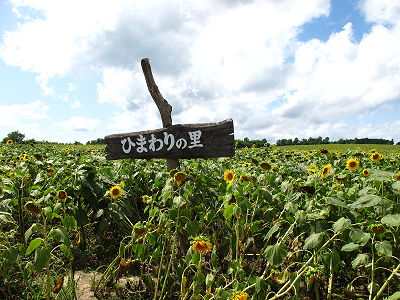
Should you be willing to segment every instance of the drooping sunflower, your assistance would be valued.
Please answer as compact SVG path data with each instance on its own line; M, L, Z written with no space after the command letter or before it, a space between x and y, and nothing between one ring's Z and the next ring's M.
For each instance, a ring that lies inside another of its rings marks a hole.
M186 177L186 174L183 172L177 172L174 176L174 180L178 182L182 182Z
M115 199L116 199L122 195L122 191L120 186L113 186L110 190L109 192L112 198Z
M372 154L370 158L372 161L377 162L382 158L381 154L377 152L376 152Z
M247 294L243 292L238 292L234 294L232 298L232 300L246 300L247 298Z
M370 174L367 169L364 169L363 172L364 177L365 176L369 176Z
M234 171L228 170L226 170L224 174L224 179L228 184L232 182L234 180L235 176L233 172Z
M312 163L309 167L308 165L307 172L310 175L316 174L320 171L319 170L318 166L317 166L313 164Z
M40 213L41 210L39 208L34 202L30 201L29 201L25 204L25 208L29 211L33 213L37 213L36 214Z
M212 249L211 243L208 240L208 239L202 236L199 236L195 238L192 245L193 250L198 253L205 254L211 251Z
M400 179L400 172L398 175L397 173L394 177L396 181L399 181Z
M13 141L11 140L9 140L5 143L8 145L12 145L13 143Z
M57 192L57 196L58 200L62 201L61 202L65 201L68 197L67 193L63 190L61 190Z
M270 170L271 169L271 165L266 162L261 162L259 166L264 169L266 170Z
M348 170L353 171L359 168L360 164L360 162L356 159L353 158L348 160L346 165L347 169L350 169Z
M176 169L172 169L169 174L170 174L170 177L174 177L177 172L178 172L180 171Z
M321 175L322 178L326 178L329 174L331 170L332 165L330 164L326 165L322 170Z

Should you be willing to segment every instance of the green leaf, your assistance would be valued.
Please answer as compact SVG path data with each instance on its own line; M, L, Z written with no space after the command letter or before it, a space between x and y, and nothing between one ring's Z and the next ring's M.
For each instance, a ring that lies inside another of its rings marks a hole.
M60 226L56 229L52 229L49 234L49 237L52 238L56 239L58 241L64 243L68 248L70 245L70 238L68 233L66 229L65 228Z
M400 225L400 215L396 214L398 215L387 214L389 215L384 216L381 220L382 223L391 226L395 227Z
M50 259L50 251L47 249L38 248L37 250L36 248L34 266L37 273L40 273L42 269Z
M18 256L18 249L14 247L10 247L10 248L3 250L2 254L3 258L4 258L10 262L13 263L17 260Z
M231 219L231 218L233 214L234 205L228 205L224 210L223 214L224 216L227 220Z
M124 257L124 254L126 245L122 240L120 243L119 251L119 255L122 257Z
M186 199L182 196L176 196L175 198L174 196L173 203L172 207L175 208L179 209L180 208L185 204L186 204Z
M307 214L307 219L311 221L313 220L324 219L325 219L325 216L322 215L318 212L312 212Z
M33 224L32 224L30 228L25 232L25 240L27 241L32 234L38 231L38 230L40 226L39 224L35 223Z
M350 226L351 224L351 220L343 217L342 217L334 223L332 227L332 228L334 231L336 233Z
M280 226L280 224L279 223L275 223L272 228L271 227L267 234L265 238L266 239L270 238L275 232L279 230Z
M389 181L393 179L394 173L392 172L384 171L377 169L368 169L369 174L367 181L371 181L375 180L380 181Z
M324 256L324 262L327 270L329 270L331 266L334 271L337 269L340 263L341 259L339 253L336 251L331 251L333 252L329 252L325 255Z
M57 202L54 207L53 210L54 213L58 214L60 211L63 205L61 204L63 203Z
M65 227L68 231L75 229L77 229L77 223L74 216L66 216L63 222L63 223Z
M63 244L61 244L60 247L60 249L68 259L73 260L73 258L74 258L72 253L71 252L68 247Z
M135 253L137 258L141 258L143 253L144 253L145 247L143 244L137 244L132 248L134 252Z
M400 291L398 291L396 292L390 296L384 299L385 300L399 300L400 298Z
M400 181L397 181L392 184L392 188L395 189L400 190Z
M276 245L269 245L266 249L264 253L264 255L269 262L274 266L276 266L280 265L284 262L286 258L288 253L287 246L285 245L280 245L274 244Z
M303 210L298 210L295 214L295 218L298 226L304 226L304 225L306 221L306 212Z
M353 269L355 269L360 266L364 265L368 265L370 261L370 258L368 254L358 254L356 258L351 262Z
M382 201L382 198L378 196L369 194L367 195L361 196L358 200L353 203L349 204L348 206L352 208L364 208L374 206L378 204Z
M52 208L48 206L44 208L43 211L49 221L51 221L53 216Z
M389 241L385 240L384 241L376 242L375 244L375 248L377 251L379 255L384 256L392 256L392 246Z
M255 292L257 293L262 290L264 289L265 281L265 279L257 276L256 279Z
M33 240L30 243L25 255L27 256L32 252L38 247L39 247L42 241L42 239L41 238L37 238Z
M313 248L319 244L322 241L323 237L321 233L315 233L313 234L312 234L306 239L304 244L303 249L308 249Z
M349 252L354 251L358 249L360 245L352 242L350 243L349 243L345 245L341 248L342 251Z
M80 208L76 210L76 214L75 217L77 224L78 227L80 227L88 220L87 215L85 210L81 208Z
M188 234L192 236L196 236L198 234L199 230L199 222L197 220L193 220L193 221L187 223L187 230Z
M206 289L207 291L210 287L211 288L212 283L213 284L215 277L213 274L209 273L208 273L205 280L206 284Z
M346 203L339 200L338 198L334 197L331 197L327 198L327 204L328 204L341 207L347 207Z
M363 231L359 229L355 229L350 231L349 236L352 241L359 244L360 246L364 246L370 239L371 237L370 233L363 232Z

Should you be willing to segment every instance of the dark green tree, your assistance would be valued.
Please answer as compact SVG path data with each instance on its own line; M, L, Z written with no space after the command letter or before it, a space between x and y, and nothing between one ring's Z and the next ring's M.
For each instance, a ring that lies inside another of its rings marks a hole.
M5 143L9 140L12 140L14 144L15 143L21 143L25 137L25 134L20 133L18 130L10 133L4 138L2 142Z

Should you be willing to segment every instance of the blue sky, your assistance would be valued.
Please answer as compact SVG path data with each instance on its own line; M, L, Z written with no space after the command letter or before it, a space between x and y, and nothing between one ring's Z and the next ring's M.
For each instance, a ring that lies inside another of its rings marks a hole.
M364 137L400 140L400 1L386 0L291 0L275 1L255 0L151 1L33 0L29 1L7 0L0 3L0 139L15 129L26 134L26 138L59 142L85 142L110 134L155 129L163 126L156 106L148 93L139 60L149 57L155 79L163 95L173 107L173 124L214 122L229 118L234 120L235 138L266 139L271 142L284 138L330 137L330 139Z

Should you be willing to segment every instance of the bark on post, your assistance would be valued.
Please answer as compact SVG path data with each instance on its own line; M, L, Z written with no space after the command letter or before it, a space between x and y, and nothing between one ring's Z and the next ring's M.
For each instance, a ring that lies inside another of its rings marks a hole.
M151 95L159 110L162 119L163 127L168 128L166 127L172 126L172 116L171 118L172 107L163 97L160 92L155 82L151 69L148 57L141 60L141 64L142 68L145 78L148 89ZM175 169L179 169L180 167L179 159L173 159L167 158L167 167L168 171Z

